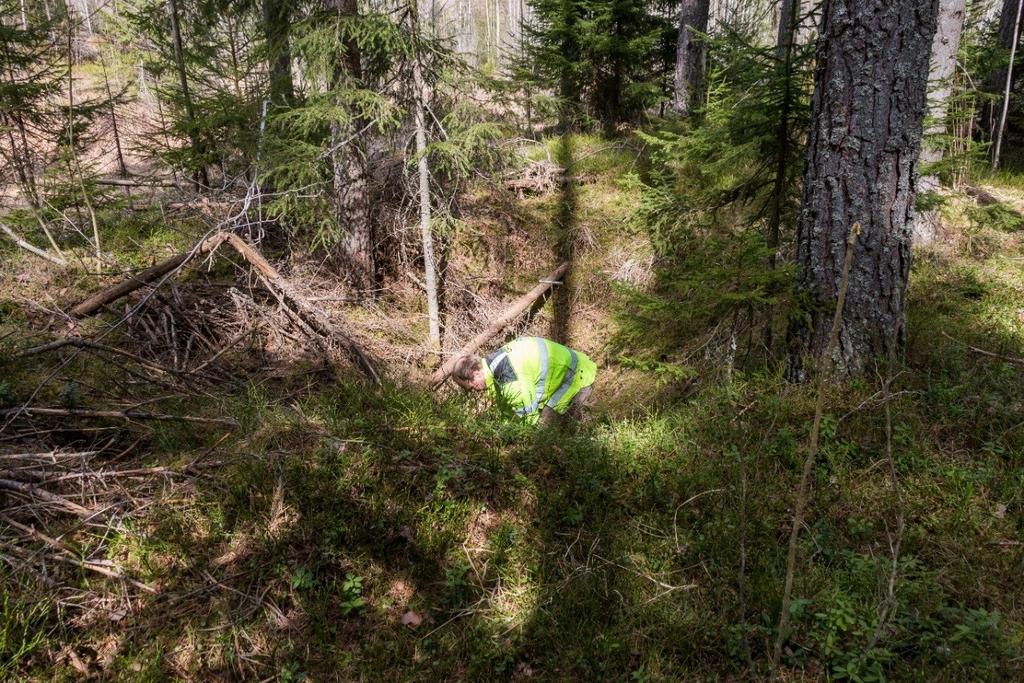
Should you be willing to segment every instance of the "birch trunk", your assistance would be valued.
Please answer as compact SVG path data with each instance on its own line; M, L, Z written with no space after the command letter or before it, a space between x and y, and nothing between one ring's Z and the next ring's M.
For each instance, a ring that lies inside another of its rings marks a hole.
M919 164L923 172L918 181L918 193L933 192L939 187L938 176L930 169L943 159L945 143L939 137L946 134L947 103L952 93L952 82L957 62L957 57L965 15L965 0L940 0L937 29L932 42L929 75L929 91L927 99L927 121ZM926 244L934 241L938 231L938 214L934 211L925 211L914 221L914 243Z
M431 218L431 208L428 161L427 156L426 120L425 111L427 93L420 60L422 56L417 40L417 49L413 57L412 69L413 73L415 133L418 175L418 189L420 209L420 221L424 266L424 281L428 306L429 340L432 352L438 353L441 347L437 281L436 276L436 260L434 251ZM418 16L415 11L412 17L413 31L419 36Z

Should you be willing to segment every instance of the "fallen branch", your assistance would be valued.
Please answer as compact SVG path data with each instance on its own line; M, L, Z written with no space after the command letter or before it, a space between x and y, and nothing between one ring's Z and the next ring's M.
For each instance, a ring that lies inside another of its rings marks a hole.
M89 519L94 517L97 513L61 496L23 482L6 479L0 479L0 490L13 491L49 503L53 504L82 519Z
M459 357L476 352L483 344L501 332L536 301L555 285L560 284L560 279L565 273L569 266L569 262L563 262L543 279L532 289L518 300L500 316L492 321L485 329L446 361L433 374L430 381L433 389L439 388L450 375Z
M13 241L20 247L39 257L58 265L62 266L67 265L66 260L40 249L29 243L15 233L5 223L0 223L0 229Z
M941 331L941 334L948 339L956 343L961 344L973 352L990 357L1017 364L1024 365L1024 358L1006 356L967 344L953 337L944 331Z
M71 311L72 315L76 317L84 317L94 314L104 306L125 296L130 293L184 265L189 259L189 254L179 254L146 269L113 286L96 293L75 306Z
M237 422L230 418L210 418L193 416L150 413L131 410L96 410L35 407L20 407L0 411L0 415L7 417L16 417L20 415L41 416L94 418L118 419L129 421L134 419L162 421L176 421L218 424L237 426Z
M177 183L167 181L139 178L135 179L125 178L99 178L94 180L95 184L103 186L138 187L156 187L181 189Z
M56 550L58 555L49 556L54 559L80 567L110 578L123 579L135 586L147 592L155 594L157 590L150 585L137 581L126 576L123 570L115 565L88 560L81 560L65 545L59 541L29 526L21 524L5 515L0 515L0 520L14 528L18 529L35 539Z
M58 340L30 348L16 354L15 358L21 358L69 346L103 351L125 357L153 371L168 374L178 374L183 372L165 367L119 348L95 342L82 338L73 337Z
M240 237L230 233L223 233L225 241L232 245L240 255L257 270L267 287L278 292L294 311L299 319L317 333L329 339L335 337L340 338L350 354L355 359L362 369L376 384L381 385L381 380L371 360L358 344L347 335L336 328L307 298L295 291L287 280L257 251Z
M211 357L189 372L196 375L214 362L233 347L237 343L247 336L253 333L253 328L247 328L240 333L236 335L226 343Z

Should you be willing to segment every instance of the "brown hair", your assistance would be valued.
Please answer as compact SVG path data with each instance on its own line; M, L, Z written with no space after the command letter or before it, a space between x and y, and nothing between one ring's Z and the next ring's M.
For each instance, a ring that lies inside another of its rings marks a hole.
M453 379L461 385L465 382L472 381L476 372L480 367L481 358L478 356L470 354L466 354L459 357L456 361L453 367L452 374Z

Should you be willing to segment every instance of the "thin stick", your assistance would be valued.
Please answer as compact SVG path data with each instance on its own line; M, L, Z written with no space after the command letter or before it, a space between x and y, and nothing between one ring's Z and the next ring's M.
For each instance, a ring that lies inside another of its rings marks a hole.
M219 350L211 357L189 372L192 374L197 374L214 362L237 343L254 331L252 328L247 328L232 338Z
M815 412L808 449L803 465L799 486L797 490L793 521L789 537L786 572L778 625L771 661L773 668L779 665L782 647L788 627L790 606L795 569L799 532L803 524L809 495L810 477L819 447L820 430L823 417L825 387L832 369L832 353L837 343L842 320L842 315L849 283L849 275L853 260L854 247L861 228L859 221L853 224L848 237L838 297L828 342L824 351L823 364L818 373Z
M61 496L31 485L21 482L5 479L0 479L0 490L14 491L33 498L54 504L82 519L90 519L97 513Z
M1007 356L999 354L967 344L966 343L956 339L944 331L941 331L941 334L952 341L963 345L968 349L976 353L998 359L1017 364L1024 365L1024 358Z
M236 426L238 422L229 418L209 418L193 416L149 413L132 410L102 410L68 409L40 407L20 407L0 411L0 415L17 417L23 415L119 419L127 421L134 419L165 421L177 421L201 423L222 424Z
M891 405L892 396L891 391L893 360L890 356L886 377L883 381L883 391L885 402L884 414L885 418L886 458L890 475L890 486L897 506L895 535L889 538L891 560L885 595L879 604L878 619L873 635L865 651L873 649L880 639L896 605L895 592L899 569L899 560L905 526L905 508L893 454L893 435Z

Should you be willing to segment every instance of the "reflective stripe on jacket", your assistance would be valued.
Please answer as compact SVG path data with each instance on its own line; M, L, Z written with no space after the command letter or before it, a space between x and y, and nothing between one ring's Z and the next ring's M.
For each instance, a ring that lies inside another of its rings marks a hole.
M552 341L537 337L520 337L500 348L482 361L487 390L502 409L517 414L532 423L538 421L541 410L546 406L561 414L565 413L577 393L594 382L596 375L596 364L584 354Z

